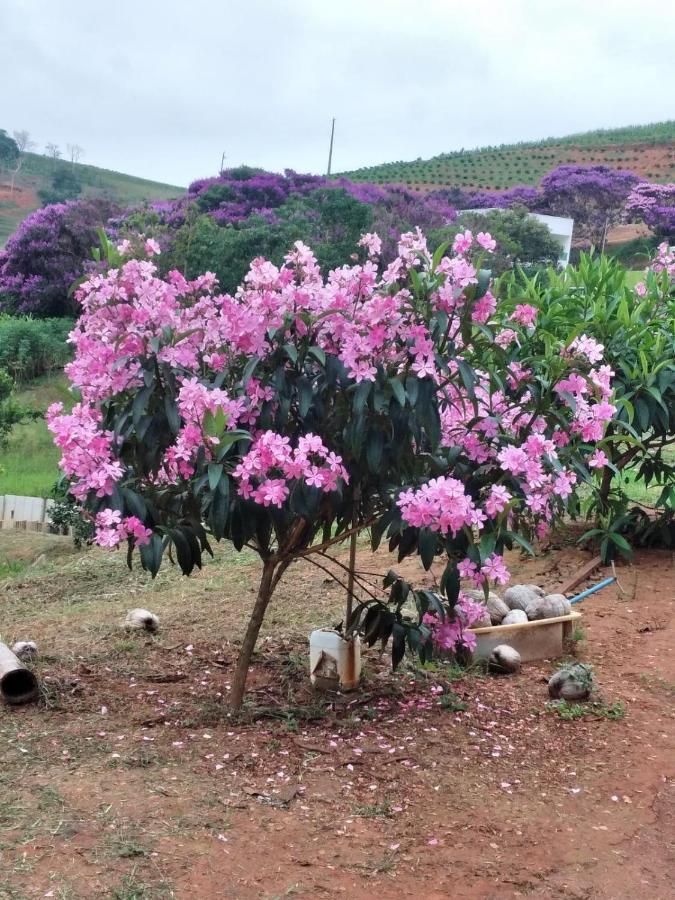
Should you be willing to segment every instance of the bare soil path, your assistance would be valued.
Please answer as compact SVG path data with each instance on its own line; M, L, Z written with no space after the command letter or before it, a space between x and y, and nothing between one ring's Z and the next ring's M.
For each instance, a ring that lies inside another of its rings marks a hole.
M375 649L367 652L363 691L339 698L313 695L304 672L307 631L340 616L341 594L313 567L290 569L271 612L251 676L248 708L242 722L232 722L223 706L245 611L251 604L256 561L224 553L189 581L169 571L153 583L125 569L122 554L72 553L64 539L0 533L0 557L36 563L0 582L0 630L6 640L32 638L42 646L45 693L41 706L0 712L0 898L273 898L277 897L424 898L572 898L582 900L671 897L675 830L673 795L675 664L675 566L670 552L644 553L619 572L623 594L614 585L586 600L577 657L594 664L606 710L620 718L589 715L565 721L547 705L546 680L555 663L528 664L513 678L463 677L445 666L418 674L410 666L393 676ZM589 557L565 545L536 560L510 562L517 579L557 585ZM127 608L145 605L162 616L162 632L155 638L127 637L117 626ZM386 571L392 560L380 552L368 565ZM416 563L398 567L420 578Z

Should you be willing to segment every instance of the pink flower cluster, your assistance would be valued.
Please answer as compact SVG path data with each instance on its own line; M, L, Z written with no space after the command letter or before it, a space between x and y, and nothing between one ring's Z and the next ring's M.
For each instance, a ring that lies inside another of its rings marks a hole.
M675 250L671 249L668 243L665 241L658 245L656 256L652 261L649 268L657 274L666 270L670 279L675 279Z
M148 543L152 536L152 530L145 527L141 521L135 516L122 518L121 513L117 510L107 509L98 513L95 518L96 532L95 542L100 546L108 548L115 548L124 540L131 538L137 548Z
M586 334L582 334L574 339L568 346L567 351L569 354L584 357L592 364L599 362L603 357L604 346Z
M113 486L123 475L123 466L115 457L112 432L101 430L100 424L103 415L94 407L77 403L69 414L63 413L63 403L55 403L48 408L46 417L50 429L54 435L54 442L61 452L60 466L65 475L72 479L71 494L82 503L91 490L100 498L112 493Z
M453 617L442 620L435 614L427 613L423 616L422 623L430 629L432 642L439 651L454 653L461 645L470 651L476 648L476 637L469 629L484 617L485 611L485 606L472 600L461 592L453 612Z
M319 436L310 433L299 438L295 447L291 446L290 438L283 436L271 431L266 431L259 436L233 473L239 482L239 494L262 505L281 507L289 495L293 481L302 480L309 486L327 492L337 490L339 481L348 482L348 474L342 463L341 457L328 450Z
M529 304L517 304L509 319L527 328L532 326L535 324L538 313L537 308Z
M501 555L493 553L486 559L480 567L476 563L469 559L462 560L458 565L458 571L461 577L469 579L473 581L475 587L482 587L486 582L491 581L502 584L508 583L510 576L503 559Z
M401 493L398 498L397 503L407 524L416 527L424 527L434 531L445 533L449 531L454 535L464 527L480 527L484 520L483 514L478 510L470 496L466 493L463 483L454 478L442 476L432 479L417 490L408 490Z

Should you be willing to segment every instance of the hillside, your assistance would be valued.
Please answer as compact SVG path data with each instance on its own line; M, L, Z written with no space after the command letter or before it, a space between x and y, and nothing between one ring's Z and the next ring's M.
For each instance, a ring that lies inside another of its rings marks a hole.
M55 160L29 152L22 169L16 179L14 193L10 194L9 175L5 172L0 173L0 247L28 214L42 205L37 193L40 189L49 187L54 174L59 168L74 169L83 185L82 196L107 196L123 205L129 205L147 200L157 200L175 197L184 192L185 188L159 183L90 165L78 163L73 164L64 160Z
M651 181L666 182L675 180L675 120L655 124L594 131L559 138L444 153L427 160L398 161L341 173L352 180L380 183L399 183L420 191L430 191L443 187L499 190L522 184L534 185L550 170L562 164L596 165L601 164L615 168L628 169Z

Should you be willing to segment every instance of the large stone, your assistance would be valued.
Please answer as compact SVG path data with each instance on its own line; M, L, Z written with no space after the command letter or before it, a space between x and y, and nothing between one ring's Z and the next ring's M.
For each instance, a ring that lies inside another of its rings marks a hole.
M522 610L518 609L514 609L509 611L500 624L504 625L523 624L528 623L528 615Z
M521 656L515 649L508 645L502 644L494 648L488 660L488 665L491 671L503 674L512 674L519 671L521 664Z
M588 699L596 686L592 668L587 665L577 663L561 669L552 676L548 683L549 696L553 699L563 699L567 701L584 701Z
M32 641L18 641L11 648L12 652L21 660L35 660L38 655L38 648L36 643Z
M509 612L509 608L499 596L493 592L489 592L488 597L486 602L484 591L476 589L463 590L466 595L475 601L485 604L490 616L490 621L492 625L497 625L501 623L505 615Z
M538 603L530 604L531 609L528 613L529 618L533 620L539 620L569 615L571 611L571 605L568 599L562 594L549 594L539 600Z
M138 630L144 630L153 633L158 631L159 627L159 618L153 613L145 609L137 608L129 611L125 619L124 628L129 631Z
M533 617L530 613L535 613L539 606L539 602L544 595L544 591L536 585L514 585L506 590L504 597L504 601L510 610L519 609L526 613L529 619Z

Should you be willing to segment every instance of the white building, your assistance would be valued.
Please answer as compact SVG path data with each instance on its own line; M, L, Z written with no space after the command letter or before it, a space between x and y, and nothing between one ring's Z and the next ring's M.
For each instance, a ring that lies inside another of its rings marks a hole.
M531 216L547 226L553 237L557 239L561 245L561 251L558 262L562 268L568 265L572 243L572 239L574 220L570 218L560 217L537 213L530 213ZM498 208L481 208L458 211L461 212L470 212L479 214L494 211L503 211Z

